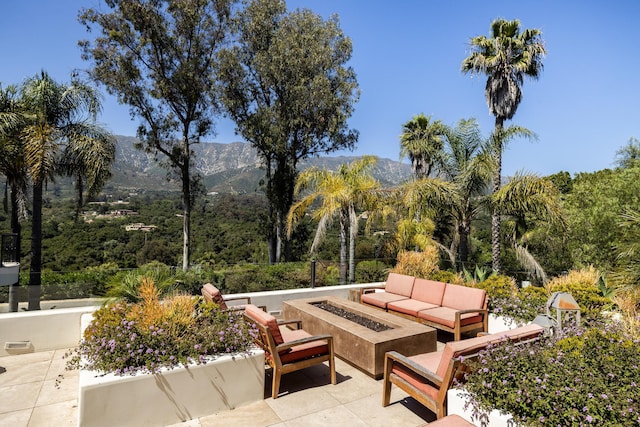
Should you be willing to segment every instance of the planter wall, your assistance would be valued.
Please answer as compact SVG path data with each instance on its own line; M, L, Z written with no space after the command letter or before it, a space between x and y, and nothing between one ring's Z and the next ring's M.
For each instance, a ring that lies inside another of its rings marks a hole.
M182 422L264 399L264 352L256 350L245 356L223 356L205 364L167 370L157 374L142 374L134 376L117 376L113 375L97 376L94 371L80 371L79 402L79 426L163 426Z
M486 413L480 414L479 418L477 417L474 418L471 408L465 409L466 402L469 401L469 395L465 392L459 389L450 389L447 393L447 414L456 414L478 427L512 427L516 425L509 414L503 414L496 410Z

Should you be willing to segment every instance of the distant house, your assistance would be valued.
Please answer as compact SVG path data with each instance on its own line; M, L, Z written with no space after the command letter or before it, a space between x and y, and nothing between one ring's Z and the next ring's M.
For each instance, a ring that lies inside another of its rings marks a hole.
M119 209L121 210L117 210L111 211L111 215L116 216L124 216L139 215L139 213L135 211L131 210L123 209Z
M146 225L142 223L133 223L135 224L130 224L125 226L126 231L152 231L154 230L158 227L154 225Z

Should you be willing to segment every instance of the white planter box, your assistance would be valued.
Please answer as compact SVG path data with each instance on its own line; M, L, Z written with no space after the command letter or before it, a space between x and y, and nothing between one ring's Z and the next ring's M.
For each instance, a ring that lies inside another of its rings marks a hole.
M141 374L134 376L118 376L112 375L96 376L96 372L81 370L80 375L78 409L80 426L161 426L175 424L264 399L264 351L256 350L246 356L223 356L204 364L166 370L157 374Z
M468 421L479 427L512 427L516 424L510 415L494 410L488 413L484 413L474 418L471 408L465 409L465 404L469 399L469 395L465 391L458 389L450 389L447 393L447 414L456 414Z
M488 332L491 334L501 332L515 328L523 325L518 325L513 319L501 316L499 316L490 313L488 320Z

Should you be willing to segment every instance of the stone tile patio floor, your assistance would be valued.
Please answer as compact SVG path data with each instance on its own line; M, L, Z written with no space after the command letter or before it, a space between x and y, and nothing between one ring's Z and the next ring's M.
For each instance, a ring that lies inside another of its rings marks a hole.
M418 426L435 420L434 414L393 386L392 404L384 409L381 405L382 380L376 380L336 357L338 380L337 385L330 385L327 365L319 365L283 376L279 399L270 398L271 376L268 371L265 383L265 399L259 402L177 424L172 427L243 426L272 426L283 427L340 425L359 426ZM11 356L0 357L0 426L22 427L63 426L77 426L78 371L65 371L64 349Z

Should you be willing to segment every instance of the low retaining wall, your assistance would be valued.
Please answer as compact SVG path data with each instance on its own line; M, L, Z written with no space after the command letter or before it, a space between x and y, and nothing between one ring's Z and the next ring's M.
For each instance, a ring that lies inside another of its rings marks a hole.
M81 318L83 314L94 312L99 306L86 306L73 308L64 308L52 310L42 310L26 312L8 313L0 315L0 356L72 348L78 345L81 334Z

